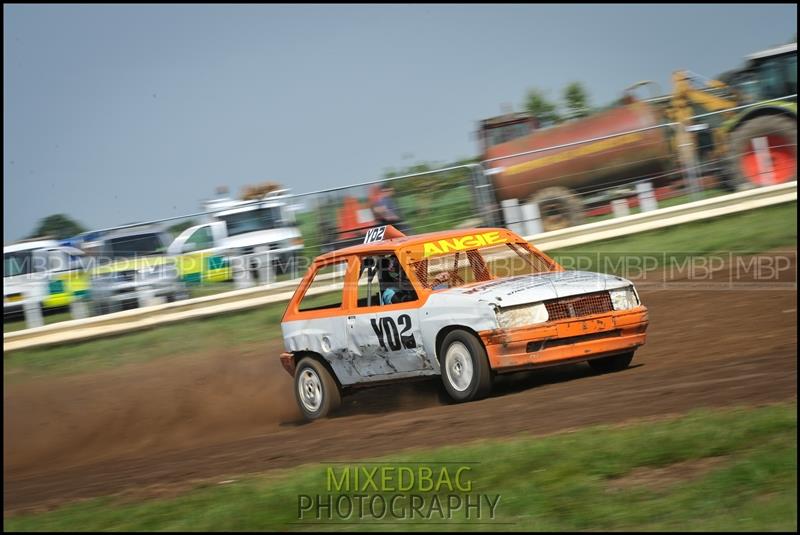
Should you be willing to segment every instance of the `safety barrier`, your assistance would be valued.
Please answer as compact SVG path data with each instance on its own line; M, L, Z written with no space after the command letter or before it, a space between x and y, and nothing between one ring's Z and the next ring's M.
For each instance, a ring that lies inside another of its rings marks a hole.
M84 340L154 327L166 324L255 308L267 304L289 300L298 282L298 279L231 291L203 297L109 314L102 316L67 321L36 328L4 333L4 351ZM797 181L764 187L670 207L524 237L542 250L550 250L593 242L705 219L797 200ZM315 289L315 293L336 289L336 284Z

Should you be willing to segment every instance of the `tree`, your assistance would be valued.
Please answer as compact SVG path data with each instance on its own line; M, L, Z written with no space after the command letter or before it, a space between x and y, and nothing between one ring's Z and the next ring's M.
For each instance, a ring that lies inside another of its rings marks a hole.
M60 240L72 237L87 230L79 223L64 214L54 214L42 219L39 223L36 229L28 238L32 238L50 236Z
M563 99L568 112L569 118L577 118L584 117L590 114L589 98L586 90L582 83L578 82L573 82L564 87Z
M549 100L543 91L534 87L528 91L525 104L528 112L538 120L540 124L544 126L560 122L562 120L558 112L558 108L557 104Z

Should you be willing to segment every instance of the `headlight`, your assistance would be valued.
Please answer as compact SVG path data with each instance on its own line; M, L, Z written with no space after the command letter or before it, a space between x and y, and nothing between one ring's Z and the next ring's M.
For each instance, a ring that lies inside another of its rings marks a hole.
M640 305L633 286L628 287L608 291L609 292L614 310L624 310L633 308Z
M512 328L547 322L549 317L546 307L543 303L537 303L533 304L527 304L513 307L499 308L496 309L496 314L500 328Z

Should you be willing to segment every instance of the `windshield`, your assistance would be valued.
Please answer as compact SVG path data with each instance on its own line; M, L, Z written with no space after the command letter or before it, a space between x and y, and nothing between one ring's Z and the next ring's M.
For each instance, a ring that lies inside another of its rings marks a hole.
M552 263L545 257L532 252L520 244L508 243L456 252L424 259L412 264L412 270L424 287L436 290L458 287L477 282L482 282L496 279L547 272L556 269L556 264Z
M522 137L530 133L530 126L526 123L517 123L492 128L487 132L488 142L488 146L493 146Z
M113 258L124 258L160 254L165 251L164 243L159 234L144 234L140 235L122 237L109 240L108 245L108 251Z
M32 271L32 251L19 251L21 252L8 253L4 254L4 278L26 274L30 274Z
M280 209L276 207L271 208L261 208L219 217L219 219L225 221L228 235L233 236L250 232L277 228L280 217Z

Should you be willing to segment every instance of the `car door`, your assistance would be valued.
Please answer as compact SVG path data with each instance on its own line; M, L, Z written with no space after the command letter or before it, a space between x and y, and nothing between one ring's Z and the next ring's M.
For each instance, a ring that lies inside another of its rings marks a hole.
M348 349L355 367L361 377L371 381L433 373L433 368L423 346L421 336L418 297L393 253L360 256L354 306L347 318ZM400 277L393 281L383 276L386 272L386 264L392 259L400 270ZM399 290L403 298L396 300L388 299L387 296L397 296Z
M309 351L320 355L329 362L341 384L346 385L358 382L360 377L353 364L348 351L347 312L344 299L345 278L348 274L347 260L339 260L322 265L312 267L309 284L302 290L303 294L295 304L294 299L290 304L281 326L287 351L295 353Z

